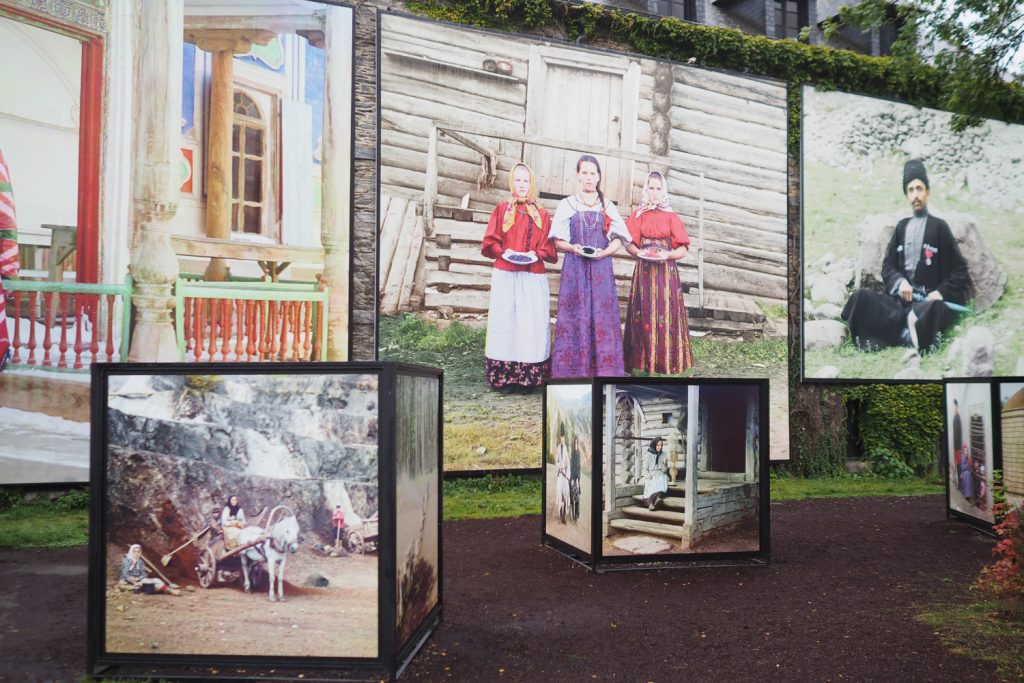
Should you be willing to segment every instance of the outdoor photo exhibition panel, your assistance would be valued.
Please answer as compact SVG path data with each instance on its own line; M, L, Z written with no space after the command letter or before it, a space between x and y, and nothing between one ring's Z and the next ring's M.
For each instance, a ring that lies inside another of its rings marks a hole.
M993 495L994 471L999 468L997 444L997 413L993 408L993 395L999 385L988 380L948 381L944 384L945 424L945 459L947 486L947 512L989 531L996 520L993 513Z
M167 675L197 673L184 666L313 667L396 675L409 661L440 618L440 430L441 371L420 366L347 363L218 364L99 364L93 371L93 470L90 526L89 671L112 667L130 676L134 667L158 668Z
M1024 209L1024 168L1019 162L1024 143L1024 127L990 120L959 133L950 129L950 113L882 99L804 86L802 123L802 377L809 381L939 380L945 377L1007 376L1015 374L1024 355L1024 340L1018 332L1024 324L1024 290L1017 285L1024 273L1024 254L1019 243L1020 214Z
M998 390L999 422L1001 466L1004 490L1009 504L1019 507L1024 507L1024 377L1015 377L999 383Z
M585 384L554 380L548 383L545 405L545 513L544 542L595 569L624 568L649 562L740 559L767 562L770 556L769 507L768 380L737 379L599 378ZM593 433L592 444L578 445L593 419L601 427ZM590 399L590 406L582 406L583 399Z
M138 345L132 357L158 358L143 329L170 335L164 304L173 308L180 361L346 358L349 343L353 98L353 9L333 2L294 0L270 3L239 0L113 3L92 1L66 3L5 2L0 17L0 40L5 56L0 72L5 94L0 99L0 299L6 295L6 315L0 306L0 357L10 349L10 365L3 371L0 423L0 445L0 485L86 482L89 478L88 381L73 381L93 363L126 360L133 333ZM132 288L155 286L160 294L132 304ZM272 325L259 303L271 300Z
M458 26L384 12L379 15L378 149L378 356L383 359L439 363L448 371L446 470L533 468L541 445L541 385L546 378L696 374L769 378L774 388L771 407L772 459L788 459L787 322L787 92L785 83L520 35Z

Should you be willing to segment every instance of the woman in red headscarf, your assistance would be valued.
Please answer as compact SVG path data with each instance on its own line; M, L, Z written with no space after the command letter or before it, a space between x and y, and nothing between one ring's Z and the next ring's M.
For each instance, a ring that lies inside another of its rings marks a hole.
M628 253L637 258L627 306L624 340L625 369L632 374L661 375L678 375L693 365L685 304L676 262L686 256L690 242L683 223L673 210L668 200L665 175L658 171L651 171L645 181L640 205L626 221L632 240L626 247Z
M550 293L544 262L557 263L557 255L548 238L551 220L549 213L536 202L536 188L532 169L518 162L509 173L510 200L497 204L490 218L482 243L482 255L494 259L485 352L486 377L489 385L497 389L529 391L541 384L550 373Z

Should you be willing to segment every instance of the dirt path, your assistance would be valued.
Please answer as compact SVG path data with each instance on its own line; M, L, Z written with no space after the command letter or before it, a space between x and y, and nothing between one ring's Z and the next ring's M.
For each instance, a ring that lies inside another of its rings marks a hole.
M745 680L800 681L996 681L993 666L948 652L931 629L912 617L934 603L965 601L967 585L989 559L993 541L961 522L945 520L942 495L908 498L867 498L790 502L773 505L773 563L766 568L727 567L592 574L541 543L537 516L508 520L474 520L444 524L445 577L443 622L401 680L425 681L722 681ZM85 548L47 552L0 551L0 567L6 586L0 597L0 681L78 680L84 670L86 605ZM230 616L244 623L253 613L241 610ZM238 594L231 598L250 598L265 608L266 599ZM306 599L297 597L285 606L303 607ZM149 602L166 604L176 598L155 597Z
M238 583L204 589L187 587L180 596L125 593L113 588L107 591L107 648L109 652L126 653L275 655L288 656L310 655L328 657L350 652L350 656L374 657L377 652L377 556L328 558L305 551L289 558L286 568L285 603L269 602L265 583L258 592L246 594ZM311 586L318 577L326 586Z

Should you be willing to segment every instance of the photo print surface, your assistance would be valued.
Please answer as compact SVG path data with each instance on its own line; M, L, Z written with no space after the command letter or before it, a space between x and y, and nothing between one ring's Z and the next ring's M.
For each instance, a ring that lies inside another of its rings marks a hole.
M1017 332L1024 322L1024 248L1019 239L1020 214L1024 209L1024 126L989 121L960 133L950 130L950 113L869 97L803 87L803 372L806 379L937 379L953 377L1014 375L1024 351L1024 343Z
M1001 442L1001 465L1005 492L1009 503L1016 506L1024 506L1024 382L1004 382L999 385Z
M992 486L994 453L991 390L989 383L947 383L946 388L947 446L949 455L948 470L948 500L949 508L965 515L991 523L994 523Z
M540 386L544 378L647 375L751 376L772 378L775 458L787 458L786 246L787 242L786 85L627 55L385 14L380 17L379 153L379 358L441 365L446 371L445 468L451 470L533 466L542 432Z
M396 388L397 506L396 535L397 559L397 624L399 649L409 640L439 600L439 546L438 491L439 473L438 450L439 384L437 378L398 374Z
M176 311L182 360L317 360L329 346L341 358L348 348L353 44L352 8L324 2L252 2L236 0L131 3L135 19L126 23L115 22L109 1L57 4L1 3L0 40L5 55L0 76L0 278L0 359L11 353L0 383L0 485L89 481L89 365L126 360L131 337L150 320L146 306L133 306L127 276L138 238L131 201L169 206L160 222L171 238L133 263L136 284L145 284L147 272L178 272ZM141 334L133 358L167 357L149 341L164 336ZM145 51L121 50L118 45L134 43L135 24L146 26ZM230 294L206 278L233 280ZM132 93L160 94L159 106L151 97L132 97ZM319 274L330 280L326 292L320 287ZM131 186L140 189L130 199L123 193ZM58 286L60 294L38 291Z
M546 533L588 555L592 553L592 499L593 463L592 384L552 384L547 387L546 459L544 465L545 487L544 513Z
M641 385L621 384L606 386L604 415L615 420L604 425L604 465L606 489L602 514L602 552L604 556L626 556L701 553L750 552L760 551L760 440L761 436L760 389L757 385Z
M110 375L106 406L105 497L105 603L104 644L106 654L347 657L378 656L378 562L376 552L356 552L346 534L355 530L368 537L378 515L378 379L376 375L251 375ZM339 512L343 513L343 529L335 524Z

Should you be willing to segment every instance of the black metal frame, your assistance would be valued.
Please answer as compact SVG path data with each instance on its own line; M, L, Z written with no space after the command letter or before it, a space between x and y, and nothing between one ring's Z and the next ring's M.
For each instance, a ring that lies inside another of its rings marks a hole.
M543 499L541 526L542 544L550 547L594 571L658 568L668 566L685 566L746 563L766 566L770 561L770 459L769 378L724 379L660 377L647 378L625 377L598 377L593 378L559 379L549 380L545 386L543 413L542 495ZM605 555L603 551L602 526L604 478L604 437L603 412L605 387L623 385L687 387L692 386L752 386L758 389L759 409L758 497L759 548L754 551L722 552L699 552L629 556ZM547 533L547 505L548 495L546 474L548 451L548 404L547 387L560 385L591 386L592 447L591 506L591 551L587 552Z
M443 456L443 371L417 364L304 362L296 363L206 363L104 363L93 365L91 407L91 466L88 601L87 669L92 675L112 671L118 675L132 677L169 676L173 678L210 680L219 677L208 668L287 669L290 676L306 670L305 678L314 679L328 674L333 678L340 674L374 681L385 675L398 678L440 621L442 612L444 567L442 538L443 502L442 470ZM380 531L377 566L378 652L376 657L327 657L122 653L107 652L105 642L106 631L107 533L109 528L107 509L107 410L109 378L113 376L164 375L212 375L224 376L285 375L337 375L374 374L378 375L378 456L378 503ZM405 643L398 642L396 540L397 499L396 386L397 376L435 377L438 382L437 467L438 601ZM223 671L222 677L234 676L230 671Z
M942 457L943 477L945 481L945 502L947 518L957 518L990 535L994 535L993 527L995 523L953 508L951 504L951 489L952 483L949 476L951 455L949 444L951 436L949 432L948 405L950 401L950 385L970 384L986 386L989 390L989 413L986 417L990 421L992 433L991 451L992 455L992 470L1002 469L1001 415L999 407L999 387L1002 383L1015 380L1024 382L1024 378L996 379L968 379L951 379L943 382L943 425L941 451Z

